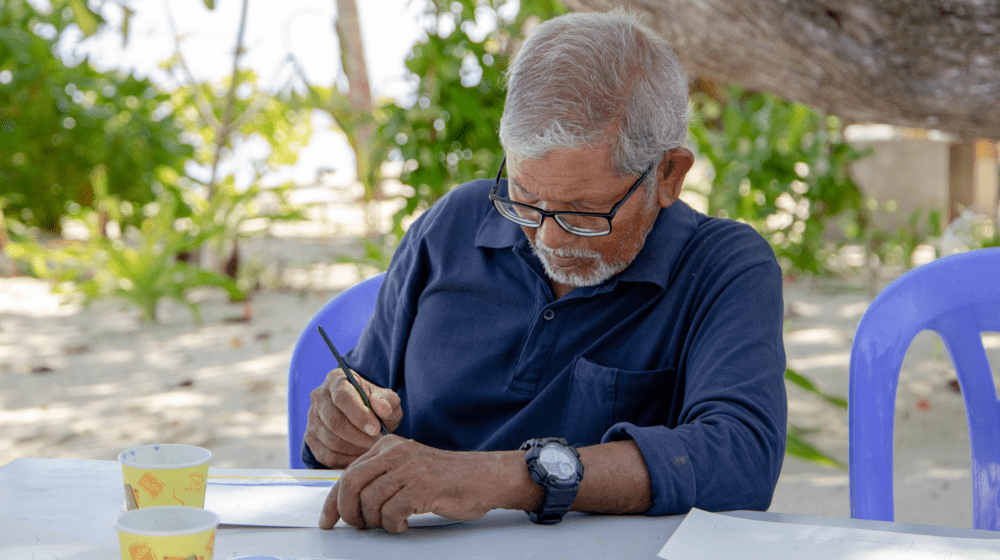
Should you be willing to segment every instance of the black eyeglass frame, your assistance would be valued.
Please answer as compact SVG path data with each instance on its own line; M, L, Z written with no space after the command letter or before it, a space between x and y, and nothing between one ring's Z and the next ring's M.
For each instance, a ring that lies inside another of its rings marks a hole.
M506 156L502 161L489 197L499 214L513 223L523 226L536 228L541 227L546 217L552 218L563 229L569 233L584 237L596 237L608 235L612 230L612 220L620 208L624 204L643 182L655 165L655 162L648 167L630 188L624 196L606 213L563 211L550 212L530 205L517 202L497 195L499 187L499 181L505 168ZM560 219L560 215L573 215L594 217L607 219L608 225L608 231L595 233L581 233L572 229ZM537 225L519 222L507 215L499 208L498 203L504 203L532 210L540 214L541 218Z

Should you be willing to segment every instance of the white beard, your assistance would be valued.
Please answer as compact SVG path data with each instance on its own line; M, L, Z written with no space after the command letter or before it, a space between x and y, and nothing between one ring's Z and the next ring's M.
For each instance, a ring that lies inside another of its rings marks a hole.
M574 288L598 285L625 269L635 259L642 247L655 222L654 218L639 232L631 247L626 248L622 246L621 255L627 255L623 258L608 260L598 251L583 249L552 249L548 247L540 240L540 236L536 234L533 240L529 237L529 242L535 255L539 258L547 275L553 282L570 286ZM553 256L568 258L581 258L589 260L595 263L589 273L572 272L553 264L549 259ZM652 209L655 203L654 191L649 191L646 202L648 208ZM556 223L542 225L542 227L559 227Z
M600 252L583 249L560 249L554 250L548 247L537 237L530 243L535 254L541 262L547 275L554 282L574 287L581 287L597 285L624 269L629 263L613 262L608 263ZM584 258L595 263L588 273L572 272L553 264L550 260L551 256L570 258Z

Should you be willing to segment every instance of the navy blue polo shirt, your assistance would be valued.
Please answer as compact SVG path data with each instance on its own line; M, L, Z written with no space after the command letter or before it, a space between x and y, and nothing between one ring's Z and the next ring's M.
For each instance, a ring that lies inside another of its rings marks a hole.
M389 266L373 316L346 362L366 378L399 394L404 418L395 433L433 447L450 450L514 450L529 438L559 436L581 446L631 438L638 444L652 481L652 515L682 513L694 506L711 511L739 509L765 510L769 506L784 455L787 407L784 385L783 312L781 270L768 243L746 224L701 215L681 201L661 210L641 251L627 268L599 285L575 289L555 300L543 269L520 228L497 213L488 199L492 181L473 181L450 192L416 220L402 240ZM320 466L305 447L306 465Z

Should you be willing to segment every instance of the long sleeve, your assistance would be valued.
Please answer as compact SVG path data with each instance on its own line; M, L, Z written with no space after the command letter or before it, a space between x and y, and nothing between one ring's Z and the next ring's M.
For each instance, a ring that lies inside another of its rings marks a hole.
M625 422L614 425L604 436L604 442L633 438L643 454L652 482L652 506L647 515L682 513L696 507L711 511L739 509L766 510L769 505L784 456L786 431L787 405L784 387L785 357L781 338L783 311L780 268L773 260L753 266L732 278L709 274L701 296L690 312L692 323L678 370L680 395L664 395L664 399L683 396L675 426L639 426Z

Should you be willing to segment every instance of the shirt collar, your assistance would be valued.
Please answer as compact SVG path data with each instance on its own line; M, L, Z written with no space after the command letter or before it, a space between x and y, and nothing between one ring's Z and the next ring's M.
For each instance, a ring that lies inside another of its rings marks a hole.
M622 281L655 283L663 289L667 289L671 272L684 247L697 227L699 214L679 199L665 209L661 209L641 250L631 264L624 270L610 279L606 284ZM520 245L527 245L527 239L520 228L491 208L478 228L475 241L477 247L496 249L514 248ZM501 185L501 192L506 190L505 180Z
M490 202L488 210L477 231L475 241L477 247L496 249L515 247L520 241L526 244L527 240L519 226L508 220L498 213ZM506 197L506 179L503 179L498 194Z
M668 288L669 279L678 259L698 225L698 213L679 198L666 209L661 209L641 250L631 264L615 277L621 281L657 283L664 290Z

